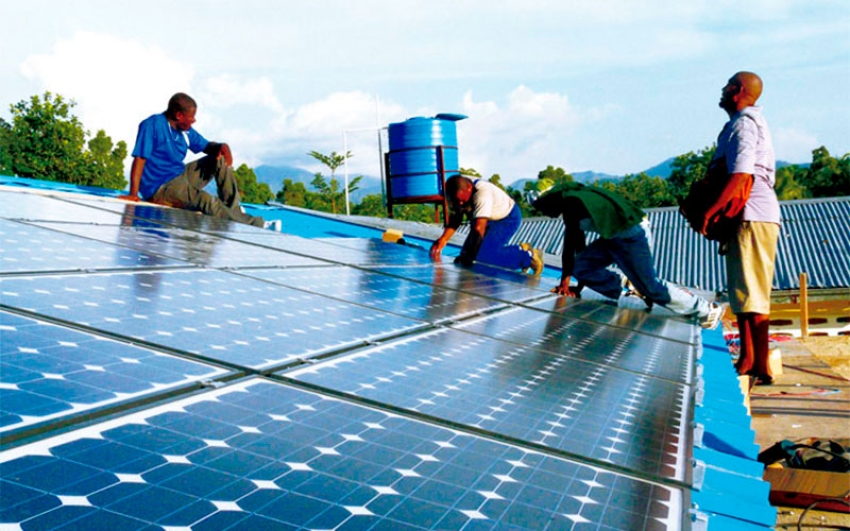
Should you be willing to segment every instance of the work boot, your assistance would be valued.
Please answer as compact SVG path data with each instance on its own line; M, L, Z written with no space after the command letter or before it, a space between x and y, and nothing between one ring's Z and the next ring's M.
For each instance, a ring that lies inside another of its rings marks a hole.
M539 276L541 275L545 265L543 258L543 252L539 249L532 249L531 254L531 262L530 266L533 272L533 276Z

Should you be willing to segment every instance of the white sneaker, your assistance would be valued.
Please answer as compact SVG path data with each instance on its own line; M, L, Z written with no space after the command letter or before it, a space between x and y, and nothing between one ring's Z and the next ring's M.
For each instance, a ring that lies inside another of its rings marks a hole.
M719 304L712 301L708 314L700 320L701 327L705 329L712 330L717 327L726 311L728 305L724 304Z

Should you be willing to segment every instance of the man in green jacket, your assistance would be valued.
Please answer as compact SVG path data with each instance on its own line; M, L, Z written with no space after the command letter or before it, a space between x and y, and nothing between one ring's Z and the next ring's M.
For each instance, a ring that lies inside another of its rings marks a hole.
M702 327L715 328L725 308L658 278L654 265L646 230L642 224L645 214L641 209L621 196L599 187L572 182L558 183L536 200L532 205L548 217L562 217L564 224L564 238L561 281L552 291L564 296L575 297L580 290L571 291L570 282L573 277L580 283L609 298L617 300L623 291L624 279L607 267L614 263L648 303L658 304L678 314L699 317ZM585 230L596 232L600 237L585 247Z

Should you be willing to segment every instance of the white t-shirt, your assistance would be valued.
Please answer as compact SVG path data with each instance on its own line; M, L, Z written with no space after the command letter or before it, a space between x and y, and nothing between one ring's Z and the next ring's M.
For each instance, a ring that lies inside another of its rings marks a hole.
M473 181L475 191L472 198L473 207L472 218L484 218L494 221L506 218L514 207L515 203L506 193L496 186L489 182L482 179L478 179Z

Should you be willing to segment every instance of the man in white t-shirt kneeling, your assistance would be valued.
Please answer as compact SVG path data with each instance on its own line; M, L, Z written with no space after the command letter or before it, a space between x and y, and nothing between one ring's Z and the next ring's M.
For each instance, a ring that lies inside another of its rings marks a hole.
M535 276L540 275L544 266L542 252L538 249L532 249L529 244L507 245L521 224L521 210L514 200L498 187L483 179L472 179L459 175L454 175L446 181L445 193L449 204L450 216L442 234L431 246L430 255L433 260L439 260L442 250L462 223L465 215L470 221L470 231L455 262L468 267L475 261L511 269L520 269L524 271L531 268Z

